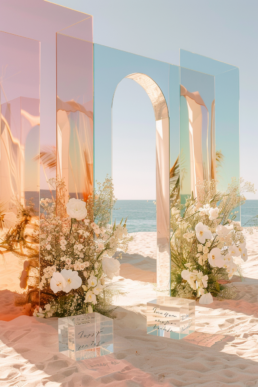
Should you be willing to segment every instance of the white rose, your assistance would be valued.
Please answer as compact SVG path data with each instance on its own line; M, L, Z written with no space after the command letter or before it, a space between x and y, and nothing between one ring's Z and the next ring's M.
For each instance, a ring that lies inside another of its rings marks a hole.
M202 295L199 300L199 304L207 305L212 303L213 302L213 298L211 294L209 293L205 293L207 294Z
M104 273L106 274L109 279L113 279L114 276L118 276L120 271L120 262L116 259L112 258L104 257L102 261L102 265Z
M77 219L75 220L80 220L84 219L87 215L87 211L85 202L79 199L71 198L67 204L67 214L72 218Z

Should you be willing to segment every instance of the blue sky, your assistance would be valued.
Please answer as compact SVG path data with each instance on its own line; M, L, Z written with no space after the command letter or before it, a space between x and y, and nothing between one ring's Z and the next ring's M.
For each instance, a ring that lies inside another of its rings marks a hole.
M258 189L258 175L256 171L258 163L258 128L256 111L258 106L258 52L257 47L258 25L257 21L258 9L258 0L196 0L57 0L51 2L94 15L94 42L177 65L179 65L179 52L180 48L213 58L220 61L235 65L240 68L240 134L241 176L247 180L255 183ZM124 131L128 125L133 126L136 132L144 115L146 116L146 125L153 128L153 116L151 116L151 106L140 91L135 94L139 87L124 80L119 86L114 103L114 107L117 111L115 118L114 134L122 127ZM155 186L155 181L151 174L138 188L139 191L149 193L151 197ZM148 160L147 164L155 167L155 160L151 150L146 156ZM128 161L132 153L129 144L123 155L123 159ZM114 152L121 147L123 139L119 140L114 145ZM142 173L146 166L142 165L142 172L139 168L134 172ZM128 106L135 113L128 115ZM114 177L119 175L119 171L114 170ZM150 138L149 148L154 149ZM119 151L113 157L119 159ZM141 101L141 108L136 109ZM128 117L126 122L124 116Z

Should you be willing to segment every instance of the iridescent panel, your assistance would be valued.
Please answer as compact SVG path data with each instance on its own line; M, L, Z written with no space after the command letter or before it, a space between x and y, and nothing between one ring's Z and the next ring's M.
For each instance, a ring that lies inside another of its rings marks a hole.
M79 136L76 141L89 146L84 155L76 155L72 161L76 169L76 185L79 193L90 192L92 185L92 161L93 155L92 136L92 16L61 7L42 0L1 0L0 25L4 32L0 32L0 118L1 124L0 143L0 197L2 214L0 214L0 228L7 230L18 221L18 225L11 231L12 237L21 231L18 244L20 260L16 259L11 253L0 255L1 279L0 319L12 319L23 313L29 313L29 303L39 303L38 292L35 285L39 278L38 243L38 232L35 221L39 214L39 197L44 198L55 197L55 190L48 181L57 176L57 136L62 144L62 137L57 132L57 115L62 111L72 116L72 124L74 129L74 137ZM34 205L33 216L23 211L17 221L16 216L17 210L25 206L32 197ZM85 108L90 116L85 125L85 119L78 115L78 103ZM24 235L29 236L31 244L35 249L28 254L24 248ZM58 83L58 89L61 99L57 99L57 80L63 81L63 89ZM64 39L70 52L64 55ZM60 45L57 59L57 31ZM81 156L86 162L77 168ZM24 311L21 305L27 303L27 309ZM70 191L75 193L74 184ZM60 71L57 75L57 61ZM85 168L87 172L88 181L85 177ZM20 295L14 295L13 291L17 291ZM35 235L31 238L34 229ZM86 134L92 138L86 138ZM18 302L20 306L14 306ZM63 167L64 176L66 171ZM6 267L7 258L9 263Z
M39 162L37 158L39 151L40 105L40 75L39 71L40 45L38 41L24 38L0 31L0 161L0 233L2 242L0 250L0 292L1 298L0 319L9 320L18 312L14 304L16 293L22 293L25 288L33 287L33 279L29 280L24 284L21 275L26 264L34 265L36 260L28 259L30 255L25 246L33 232L35 223L38 219L39 209ZM31 207L31 212L22 212L25 207ZM10 229L8 242L5 236ZM29 222L29 229L24 229Z
M170 165L169 156L170 132L169 109L168 105L169 101L169 85L170 67L168 64L95 44L94 47L94 175L95 181L103 182L107 175L112 176L112 103L116 88L120 81L125 78L129 78L141 85L149 97L151 101L154 111L156 123L156 195L157 217L157 263L156 267L157 287L168 292L170 280L170 248L169 241L170 237L169 222L169 171ZM174 78L171 84L175 87L175 94L178 90L178 83L176 86L176 78ZM177 131L179 128L174 126L172 130ZM137 186L135 183L135 188L137 191Z
M186 51L181 50L180 55L180 62L181 66L192 70L201 72L214 77L214 102L211 107L210 128L211 128L210 149L211 171L211 178L217 179L217 190L225 191L232 178L239 179L240 175L239 160L239 70L234 66L230 65ZM240 209L237 220L240 220Z
M197 185L205 180L212 180L214 160L212 158L213 153L212 150L214 144L212 140L214 135L215 128L213 124L214 122L214 106L215 102L214 83L214 77L210 75L204 74L199 72L181 68L180 103L180 144L181 148L180 153L181 183L181 201L184 202L186 198L193 194L197 198Z
M57 37L57 150L57 159L58 177L63 179L66 185L67 193L70 197L82 198L86 200L92 194L93 186L93 45L90 39L91 18L58 32Z

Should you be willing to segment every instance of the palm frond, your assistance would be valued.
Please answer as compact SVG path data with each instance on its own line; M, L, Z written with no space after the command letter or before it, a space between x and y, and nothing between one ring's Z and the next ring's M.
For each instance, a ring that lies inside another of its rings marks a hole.
M56 147L52 146L53 147L48 146L50 147L45 147L44 150L41 151L40 154L35 157L34 160L37 161L39 160L42 165L43 165L45 169L49 169L51 170L56 169L57 163L56 151Z
M216 167L217 169L221 167L224 160L224 156L222 152L221 151L221 150L217 151L216 152Z

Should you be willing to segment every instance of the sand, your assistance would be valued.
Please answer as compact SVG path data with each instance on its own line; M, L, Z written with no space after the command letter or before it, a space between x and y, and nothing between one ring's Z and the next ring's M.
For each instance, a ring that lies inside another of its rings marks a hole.
M9 321L0 321L0 386L39 387L43 386L52 387L62 386L67 387L124 386L129 387L144 386L193 386L220 386L258 386L258 232L247 236L248 260L242 267L242 283L236 276L232 284L237 292L234 300L217 301L207 306L196 306L196 332L183 340L179 340L150 336L146 335L146 323L144 313L146 301L156 296L155 284L151 281L155 272L155 233L137 233L127 253L123 256L120 276L113 279L112 284L125 292L115 299L117 307L114 323L115 335L114 341L115 347L115 354L96 359L76 362L58 352L57 318L45 320L23 315Z

